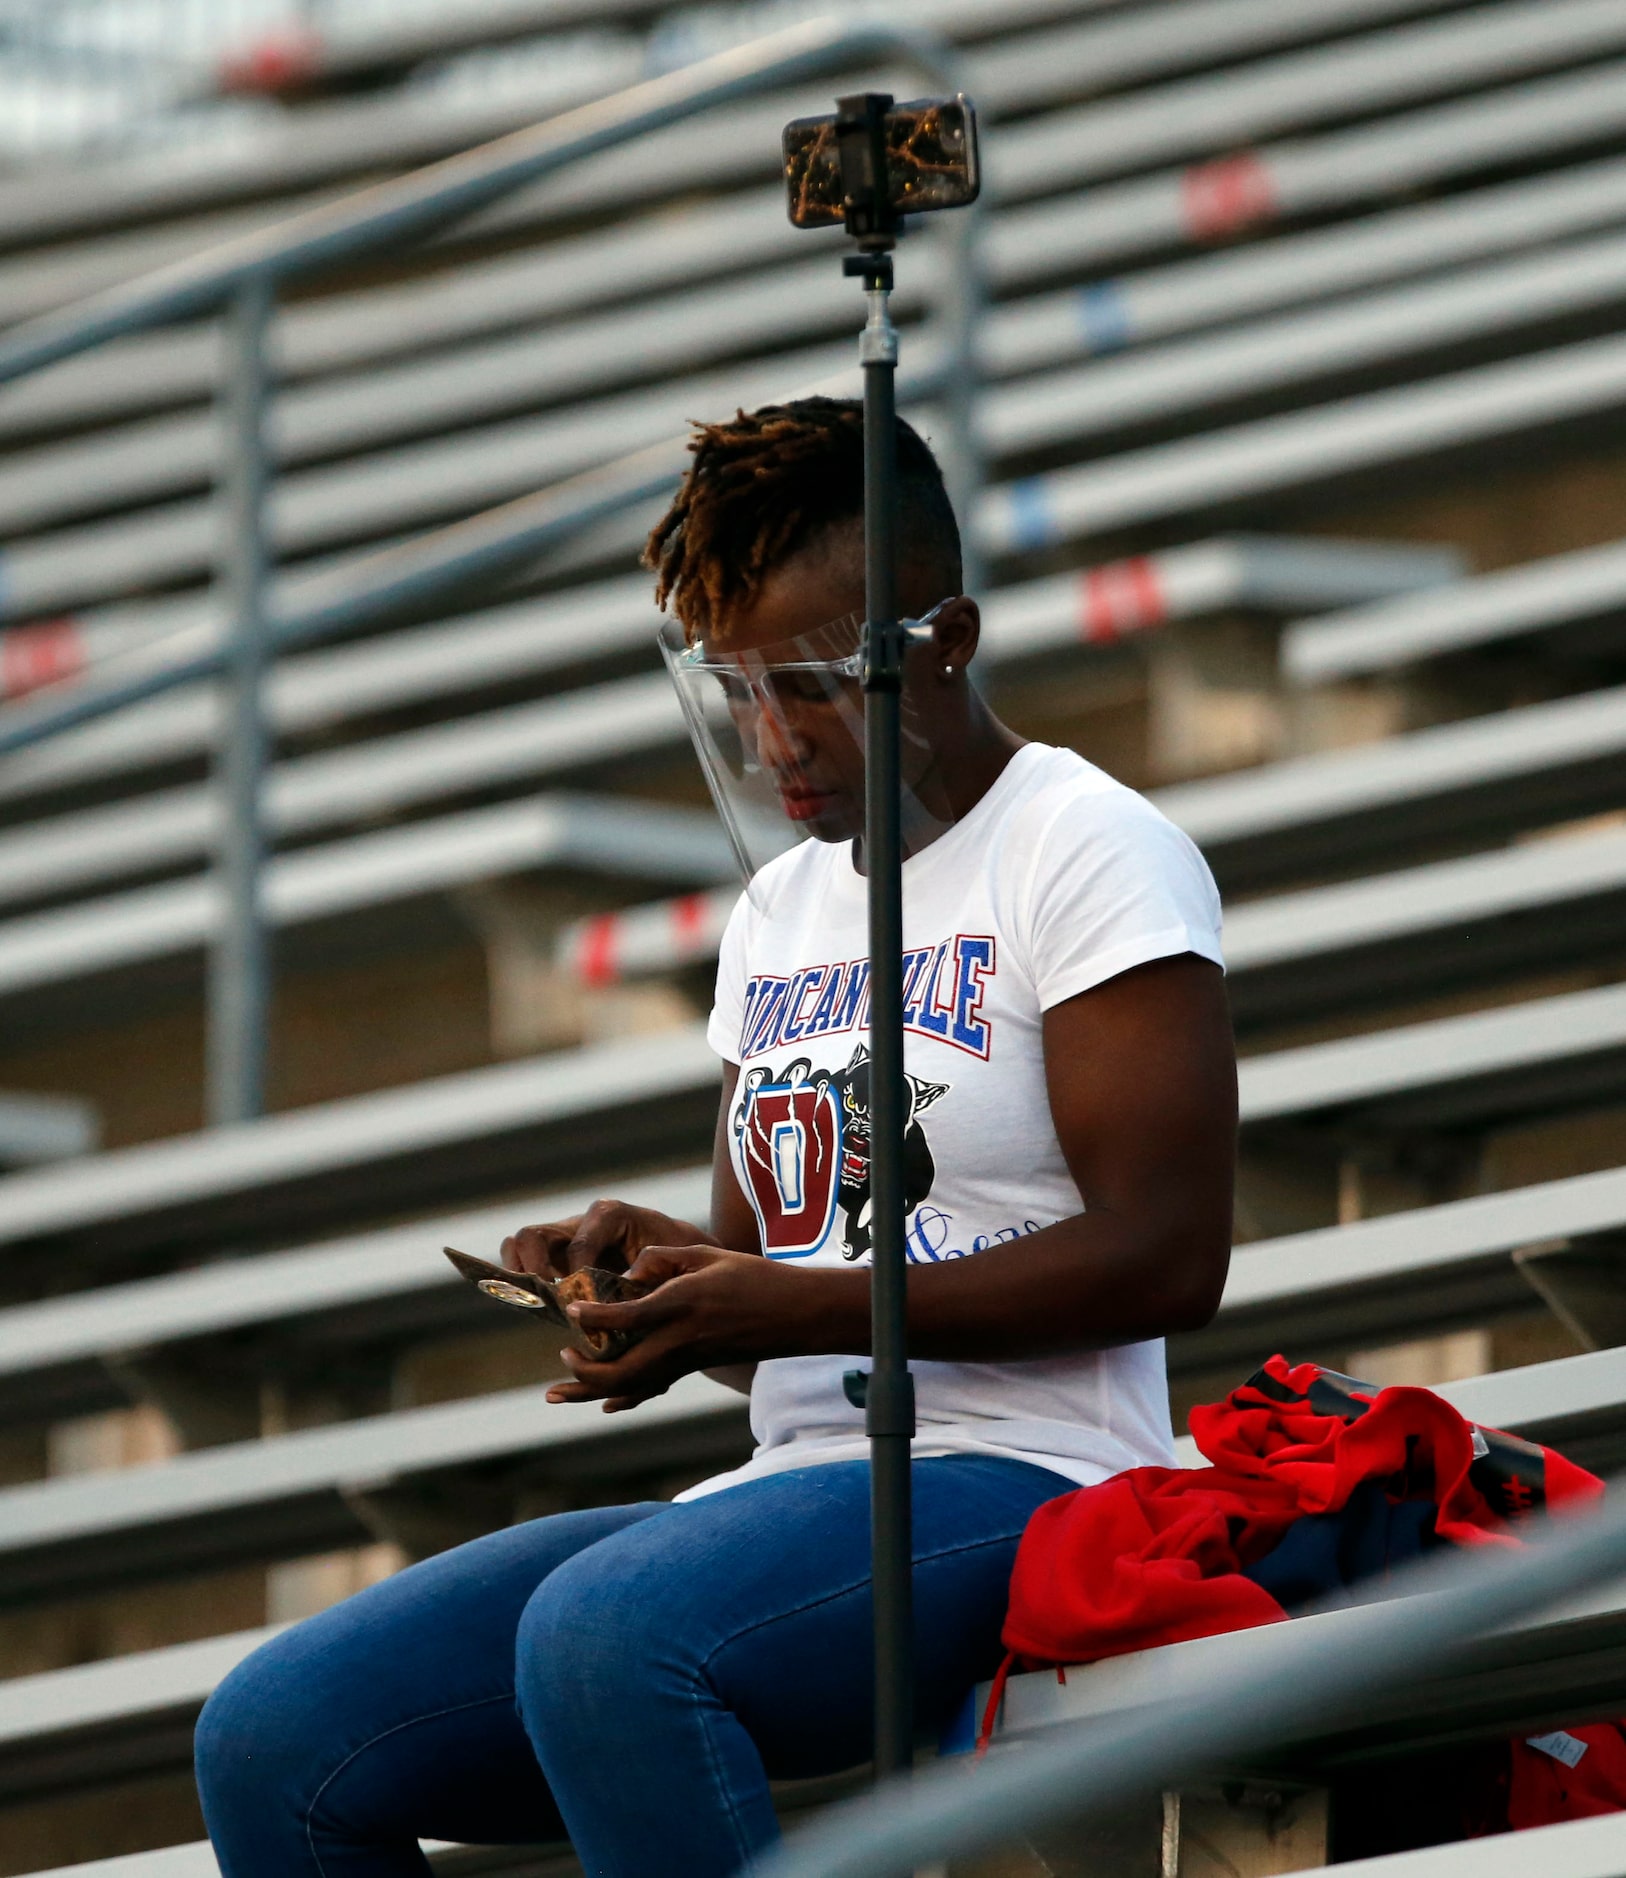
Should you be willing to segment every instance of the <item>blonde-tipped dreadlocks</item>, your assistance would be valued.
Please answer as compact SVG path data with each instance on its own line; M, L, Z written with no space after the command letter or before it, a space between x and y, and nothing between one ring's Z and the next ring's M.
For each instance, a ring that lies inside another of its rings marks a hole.
M836 529L861 520L863 513L863 423L859 402L818 397L769 406L720 424L696 424L690 447L693 460L672 503L647 540L643 561L656 572L656 605L671 608L691 641L698 635L725 636L736 613L752 602L766 573ZM957 590L961 576L959 535L937 463L918 433L900 417L897 436L902 541L910 561L927 561L941 576L944 593Z

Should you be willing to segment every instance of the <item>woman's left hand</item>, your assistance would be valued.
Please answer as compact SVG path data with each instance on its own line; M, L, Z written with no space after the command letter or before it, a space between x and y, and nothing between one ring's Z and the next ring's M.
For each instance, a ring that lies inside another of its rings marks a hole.
M626 1303L583 1303L569 1306L569 1315L588 1331L618 1331L636 1339L632 1347L614 1362L597 1362L571 1348L562 1353L576 1380L549 1389L549 1402L604 1400L606 1412L622 1411L663 1393L684 1374L790 1353L804 1346L806 1312L815 1304L810 1273L798 1273L766 1258L702 1245L645 1248L628 1271L629 1279L656 1287L646 1297Z

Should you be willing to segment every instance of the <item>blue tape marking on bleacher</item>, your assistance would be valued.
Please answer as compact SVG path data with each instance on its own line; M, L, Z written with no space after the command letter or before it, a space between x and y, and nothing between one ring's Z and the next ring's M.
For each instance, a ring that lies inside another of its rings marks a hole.
M1081 336L1086 350L1096 353L1112 352L1125 346L1132 336L1128 302L1118 283L1109 280L1094 283L1079 290L1075 299Z
M1056 531L1051 513L1046 477L1031 477L1013 481L1004 488L1010 519L1012 549L1019 552L1048 545L1055 537Z

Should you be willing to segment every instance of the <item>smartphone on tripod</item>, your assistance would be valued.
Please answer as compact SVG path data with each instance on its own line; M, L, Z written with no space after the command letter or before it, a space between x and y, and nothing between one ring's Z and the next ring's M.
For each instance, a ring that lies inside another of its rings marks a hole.
M978 197L981 183L975 108L970 98L961 93L950 99L925 99L892 104L885 113L886 201L894 217L969 205ZM782 142L790 221L799 228L825 227L846 221L849 192L841 164L836 114L794 120L785 126Z

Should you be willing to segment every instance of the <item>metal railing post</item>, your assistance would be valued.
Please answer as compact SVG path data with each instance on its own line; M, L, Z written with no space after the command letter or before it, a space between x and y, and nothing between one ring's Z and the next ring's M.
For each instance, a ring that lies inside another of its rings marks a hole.
M976 202L941 219L948 224L941 237L946 265L941 303L942 373L938 402L944 418L944 472L949 495L961 528L963 590L974 597L980 595L985 571L975 529L977 499L985 479L977 416L980 385L978 330L983 297L980 263L981 204Z
M269 949L262 897L266 841L262 793L270 742L264 692L268 657L266 509L270 472L266 434L268 368L266 345L276 289L268 272L249 275L237 286L226 308L227 356L221 411L223 423L220 581L228 627L216 756L218 803L216 876L219 923L210 959L207 1004L207 1110L211 1126L251 1120L263 1111L269 995Z

